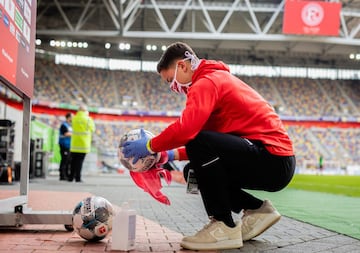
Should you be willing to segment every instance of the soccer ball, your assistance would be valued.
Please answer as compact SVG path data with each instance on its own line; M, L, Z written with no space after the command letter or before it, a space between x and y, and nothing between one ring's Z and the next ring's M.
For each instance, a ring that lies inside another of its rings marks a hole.
M122 150L122 144L127 141L138 140L141 136L141 132L140 134L141 129L134 129L124 134L120 140L120 143L118 151L119 161L120 159L121 164L129 170L135 172L141 172L146 171L152 168L160 159L160 153L152 154L140 159L134 164L133 163L133 157L129 158L125 158L123 153ZM155 136L150 132L146 130L144 130L145 133L148 138L151 138Z
M73 212L72 219L73 227L79 236L89 241L98 241L104 239L108 233L112 230L112 220L114 213L112 205L109 201L102 197L96 196L92 196L84 199L77 204Z

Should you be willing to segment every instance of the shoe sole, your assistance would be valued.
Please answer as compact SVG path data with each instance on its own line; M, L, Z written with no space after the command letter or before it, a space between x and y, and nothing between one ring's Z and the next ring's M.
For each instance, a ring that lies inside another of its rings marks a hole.
M269 228L279 221L281 217L280 213L279 216L275 217L275 219L273 220L261 229L256 233L253 235L252 235L248 238L247 238L243 236L243 241L248 241L258 236L264 232Z
M236 239L232 240L229 240L221 241L214 243L198 243L182 241L179 245L185 249L194 250L217 250L234 249L241 248L243 245L243 240L241 239Z

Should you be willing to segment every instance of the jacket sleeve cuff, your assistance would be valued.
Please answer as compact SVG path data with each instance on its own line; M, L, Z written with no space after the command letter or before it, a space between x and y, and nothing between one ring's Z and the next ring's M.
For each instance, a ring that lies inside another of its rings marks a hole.
M146 144L146 147L150 154L154 154L157 152L154 152L151 148L151 139L149 139Z
M179 157L178 159L179 161L188 160L188 156L186 152L186 148L185 147L181 147L177 149Z

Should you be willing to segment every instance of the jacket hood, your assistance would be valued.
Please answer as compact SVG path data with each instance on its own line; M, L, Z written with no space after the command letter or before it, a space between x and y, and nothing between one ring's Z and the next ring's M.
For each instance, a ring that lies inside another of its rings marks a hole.
M221 70L225 71L230 72L228 65L227 65L221 61L209 60L201 60L201 62L196 70L193 75L192 80L193 82L197 80L199 78L207 74L211 73L215 71Z
M87 111L77 111L76 114L76 116L81 116L82 117L90 115L89 114L89 112Z

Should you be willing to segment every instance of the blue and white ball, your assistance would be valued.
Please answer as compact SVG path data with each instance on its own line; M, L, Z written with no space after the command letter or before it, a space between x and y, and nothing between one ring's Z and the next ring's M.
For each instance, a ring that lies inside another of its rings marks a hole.
M121 164L125 167L130 171L137 172L141 172L146 171L152 168L160 159L160 153L149 155L143 158L140 158L134 165L133 162L133 157L127 158L125 158L123 153L122 150L122 144L127 141L137 140L141 138L141 129L135 129L126 133L121 137L118 152L118 156ZM144 130L145 133L148 138L151 138L155 136L150 132L146 130Z
M89 241L98 241L104 239L112 229L112 222L114 214L114 210L112 205L109 201L102 197L96 196L92 196L84 199L77 204L73 212L72 221L74 229L79 236Z

